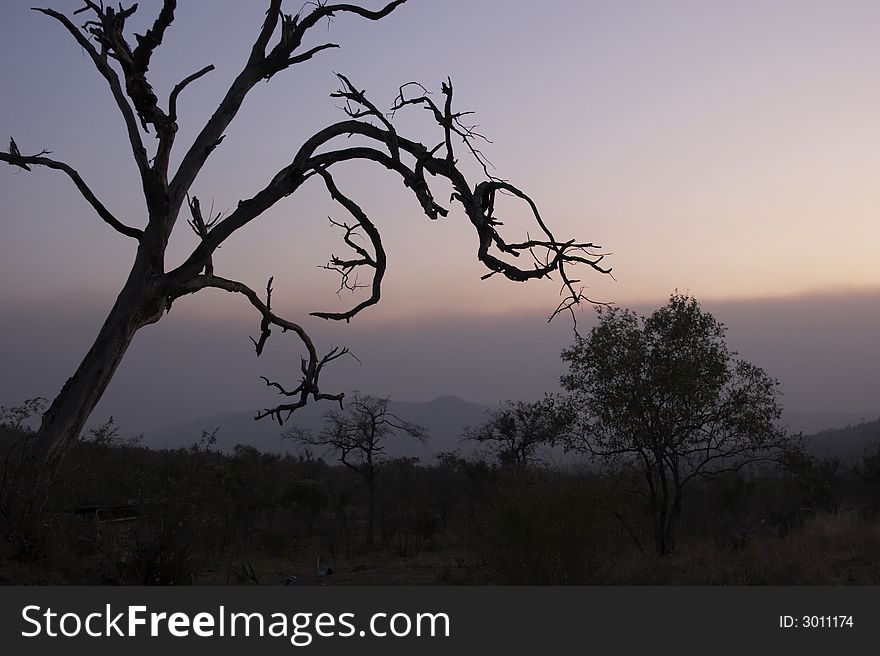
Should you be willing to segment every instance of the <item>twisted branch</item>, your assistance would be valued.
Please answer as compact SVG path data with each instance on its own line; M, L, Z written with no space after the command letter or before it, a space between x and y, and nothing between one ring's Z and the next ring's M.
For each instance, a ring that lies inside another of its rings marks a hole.
M0 152L0 160L29 171L31 166L40 166L61 171L69 177L81 194L96 212L101 219L119 233L132 238L139 240L143 237L143 231L126 225L117 219L96 196L85 182L77 170L66 163L45 157L50 152L45 150L33 156L25 156L21 155L14 140L10 140L9 153Z
M379 302L381 295L381 285L386 269L386 254L382 244L379 231L361 208L353 201L339 191L329 172L324 169L317 169L317 173L323 178L331 198L348 210L368 237L376 254L372 257L367 251L351 240L353 229L344 224L345 231L344 242L362 257L355 260L345 260L332 256L328 268L333 268L342 274L342 286L348 286L348 278L355 269L360 266L370 267L374 270L370 297L345 312L311 312L312 316L327 319L348 321L362 310ZM354 290L356 284L349 289Z
M320 357L310 336L300 325L276 315L271 308L272 278L269 279L266 289L266 301L261 300L256 292L243 283L213 275L204 274L195 277L186 284L169 291L169 299L173 300L183 295L190 294L209 287L243 295L261 315L260 335L258 339L251 338L258 356L262 354L264 347L271 333L271 326L277 326L284 332L291 331L297 335L305 348L307 356L301 359L301 378L299 384L293 389L289 390L279 383L262 377L267 386L277 389L279 393L287 397L297 397L296 401L265 409L257 414L256 419L272 417L281 425L296 410L306 405L311 397L314 401L327 400L342 402L345 393L332 394L321 392L319 385L320 375L325 365L349 353L347 348L334 347L326 354Z

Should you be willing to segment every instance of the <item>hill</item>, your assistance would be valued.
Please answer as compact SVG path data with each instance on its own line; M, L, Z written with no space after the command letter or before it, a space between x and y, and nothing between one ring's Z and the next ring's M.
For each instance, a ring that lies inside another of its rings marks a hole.
M828 429L805 437L806 446L813 454L820 458L837 458L846 462L852 462L861 457L867 449L873 449L880 446L880 419L877 419L834 429Z

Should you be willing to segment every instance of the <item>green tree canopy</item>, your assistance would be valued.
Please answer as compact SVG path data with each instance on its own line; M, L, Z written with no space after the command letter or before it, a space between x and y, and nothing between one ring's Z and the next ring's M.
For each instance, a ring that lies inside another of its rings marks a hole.
M640 471L643 484L639 492L644 497L652 519L655 547L662 554L674 549L674 526L681 512L683 491L694 478L740 469L752 463L776 458L791 440L780 426L779 383L758 367L739 358L725 344L725 327L690 296L674 293L667 304L644 318L627 309L600 308L598 325L561 354L568 371L561 378L570 425L566 441L567 449L587 454L611 466L634 466Z

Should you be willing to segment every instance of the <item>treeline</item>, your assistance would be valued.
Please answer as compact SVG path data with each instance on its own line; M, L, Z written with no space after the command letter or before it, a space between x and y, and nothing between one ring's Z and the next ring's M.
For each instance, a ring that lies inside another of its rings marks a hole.
M16 525L9 484L3 489L3 565L0 577L6 583L75 583L98 584L298 583L595 584L735 584L880 583L880 450L867 455L854 467L804 456L773 467L730 473L699 483L683 511L675 551L661 556L653 550L650 511L638 491L637 470L604 471L470 460L449 453L429 464L410 459L387 460L378 468L376 542L369 545L367 496L363 477L345 467L310 458L265 454L245 445L228 455L212 451L208 433L188 449L153 451L131 443L88 441L77 444L37 523ZM28 434L6 430L2 436L2 457L6 463Z

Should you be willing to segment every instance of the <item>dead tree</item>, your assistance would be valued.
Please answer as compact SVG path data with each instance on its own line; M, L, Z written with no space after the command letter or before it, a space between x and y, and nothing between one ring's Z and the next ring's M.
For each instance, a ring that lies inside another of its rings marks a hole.
M402 419L388 409L389 399L356 394L342 411L331 410L324 414L324 428L317 433L296 426L285 433L285 437L305 445L318 447L363 478L367 487L368 505L368 521L367 544L373 545L375 538L376 498L376 480L380 464L386 457L386 443L388 438L397 435L404 435L421 441L425 441L425 429Z
M322 20L346 14L375 22L395 11L406 0L394 0L375 10L352 4L306 3L296 15L282 13L282 0L268 0L268 11L243 67L174 170L169 166L178 128L178 104L182 91L214 69L210 64L187 76L170 90L164 103L149 81L149 65L174 20L176 0L166 0L147 33L127 35L126 24L138 5L113 7L88 0L75 14L88 17L82 26L52 8L35 9L59 23L90 59L107 84L124 123L146 202L146 214L137 226L123 221L106 206L73 166L54 158L45 150L28 156L13 140L0 160L24 170L53 169L66 175L103 222L138 245L130 273L88 353L42 417L35 452L49 472L58 464L100 399L138 329L161 319L177 298L213 287L243 296L260 315L260 334L253 342L259 356L274 327L298 336L304 350L298 383L291 386L265 381L288 399L258 414L282 421L310 400L341 400L342 394L322 391L318 382L324 366L347 352L337 348L323 355L301 325L274 313L271 303L271 278L263 297L245 283L215 274L211 255L236 233L313 178L324 184L331 198L352 217L341 225L350 257L332 257L328 266L342 273L344 286L356 270L372 272L369 297L346 311L311 313L329 320L348 320L379 301L387 262L378 228L355 201L338 188L332 173L338 163L357 161L379 166L398 176L430 220L448 215L448 209L436 201L428 179L444 178L454 189L450 202L459 204L477 233L477 256L487 269L485 278L498 273L516 282L558 274L565 294L557 313L584 299L571 269L579 264L606 273L593 243L557 239L543 220L530 196L511 184L491 175L475 142L480 136L464 122L467 113L453 109L453 86L449 79L442 84L440 96L433 96L418 83L403 84L388 116L345 76L339 75L340 89L333 96L342 100L347 116L310 136L264 187L223 216L204 216L192 188L212 152L217 148L253 86L338 45L327 42L307 49L302 44ZM534 234L521 241L506 241L499 232L493 204L498 192L522 200L535 220ZM427 145L400 135L392 122L394 112L411 108L425 108L435 120L440 134ZM185 202L199 243L180 266L166 267L165 252ZM487 178L472 185L459 165L457 148L480 162ZM149 148L143 135L152 133L155 146ZM363 241L351 238L356 231L365 236Z

